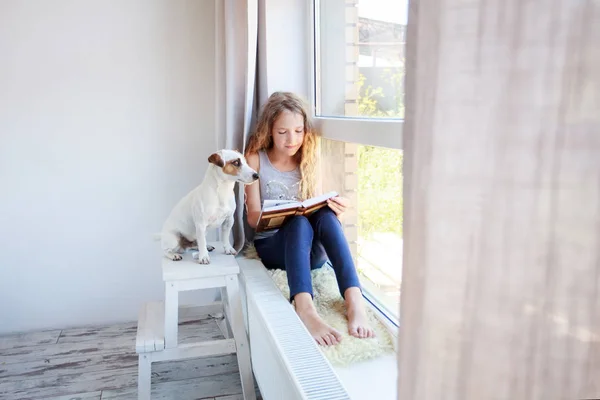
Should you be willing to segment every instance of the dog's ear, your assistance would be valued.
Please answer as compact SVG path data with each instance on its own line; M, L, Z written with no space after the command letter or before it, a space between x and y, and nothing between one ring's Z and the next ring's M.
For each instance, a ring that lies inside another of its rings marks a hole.
M220 155L217 153L213 153L208 159L209 163L212 163L220 167L222 167L224 166L224 162Z

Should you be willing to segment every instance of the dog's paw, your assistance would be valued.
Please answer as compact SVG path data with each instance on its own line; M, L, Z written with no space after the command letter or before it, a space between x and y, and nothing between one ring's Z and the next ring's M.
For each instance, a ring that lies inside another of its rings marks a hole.
M231 246L224 246L224 253L228 255L236 255L237 253L237 251Z
M198 263L203 264L209 264L210 262L210 258L208 254L207 253L205 254L195 253L194 255L194 259L196 259Z
M207 246L207 251L210 252L212 252L215 248L215 247L211 245L207 245L206 248Z
M164 255L169 259L173 261L178 261L182 260L182 256L179 254L171 252L169 252Z

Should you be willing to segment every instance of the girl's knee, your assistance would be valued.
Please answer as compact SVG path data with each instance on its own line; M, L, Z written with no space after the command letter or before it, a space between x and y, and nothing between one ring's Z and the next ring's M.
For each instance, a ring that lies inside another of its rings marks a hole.
M302 227L306 226L307 223L309 223L308 219L304 216L297 215L292 217L291 217L287 223L289 227L293 226Z
M287 232L292 232L295 234L309 235L311 238L313 234L313 229L311 224L309 220L304 216L293 216L286 224L285 228Z
M311 220L316 223L317 222L323 223L324 221L325 223L334 222L339 223L339 219L337 217L335 213L331 208L327 207L323 207L315 212L311 217Z

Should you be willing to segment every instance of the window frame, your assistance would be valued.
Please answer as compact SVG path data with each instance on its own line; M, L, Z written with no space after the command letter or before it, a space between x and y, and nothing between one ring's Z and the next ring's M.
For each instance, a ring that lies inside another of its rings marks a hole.
M325 138L339 141L356 143L365 145L390 148L402 150L404 119L355 117L339 116L326 116L320 115L319 103L317 99L321 97L320 44L320 34L317 23L320 19L320 0L309 0L308 15L308 34L307 65L309 88L308 99L313 120L317 129ZM377 130L377 135L372 133Z
M320 19L320 0L308 0L307 54L308 92L308 100L313 120L317 129L324 138L344 142L354 143L364 145L402 150L404 119L333 116L324 116L320 114L318 99L321 93L320 54L320 38L317 24ZM399 305L397 310L391 310L383 301L379 300L374 290L370 288L371 284L367 283L363 289L363 295L368 302L384 316L391 326L399 328L400 324ZM372 133L377 130L377 135Z

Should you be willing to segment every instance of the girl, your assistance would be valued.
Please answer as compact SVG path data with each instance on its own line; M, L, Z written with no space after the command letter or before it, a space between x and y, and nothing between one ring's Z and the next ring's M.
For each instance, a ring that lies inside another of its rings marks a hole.
M287 273L290 297L300 318L319 345L335 345L342 339L340 332L327 325L319 316L314 305L310 270L322 266L329 258L335 271L340 293L344 298L347 311L349 334L359 338L374 337L374 332L369 326L359 282L353 260L339 220L348 206L348 201L339 196L329 200L328 207L322 208L308 217L295 216L279 229L255 233L254 243L258 254L265 266L270 269L285 269ZM286 92L276 92L270 96L260 115L256 131L250 138L246 155L248 164L259 173L259 183L246 186L246 203L248 223L252 228L256 228L263 200L274 199L303 200L317 195L317 137L302 100L294 94Z

